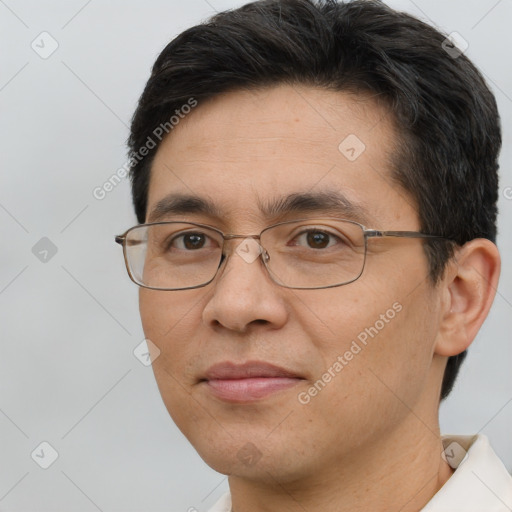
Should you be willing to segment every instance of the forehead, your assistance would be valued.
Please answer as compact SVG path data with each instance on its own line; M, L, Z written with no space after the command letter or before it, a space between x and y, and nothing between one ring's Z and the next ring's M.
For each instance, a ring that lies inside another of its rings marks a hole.
M413 202L406 192L391 180L391 159L397 138L389 112L370 97L301 86L282 85L270 88L226 93L201 103L175 127L159 146L152 167L148 199L148 217L170 195L207 200L221 221L266 219L273 206L290 197L305 194L327 197L336 194L367 213L371 220L410 216L412 224L417 220Z

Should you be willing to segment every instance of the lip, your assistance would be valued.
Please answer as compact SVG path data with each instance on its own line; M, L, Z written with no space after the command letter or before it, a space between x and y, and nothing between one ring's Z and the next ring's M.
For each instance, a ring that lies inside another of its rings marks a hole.
M243 364L237 364L230 362L224 362L213 365L206 372L200 382L204 383L210 392L219 399L231 402L246 403L259 400L283 390L294 386L304 378L295 372L286 369L269 363L258 361L250 361Z

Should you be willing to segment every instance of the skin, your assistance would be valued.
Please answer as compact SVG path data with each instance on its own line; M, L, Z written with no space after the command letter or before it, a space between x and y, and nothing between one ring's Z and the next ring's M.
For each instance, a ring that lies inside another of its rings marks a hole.
M350 285L320 290L290 290L273 283L259 259L249 264L234 251L241 240L228 241L228 258L214 281L201 289L174 291L140 290L140 311L145 334L162 352L152 365L161 394L171 417L208 465L229 476L234 511L417 511L425 505L453 473L443 459L438 420L439 396L447 357L462 352L473 340L493 301L501 263L496 247L488 240L476 239L459 249L436 288L427 279L428 269L421 239L370 239L364 275ZM148 199L148 216L155 204L171 192L196 195L213 201L222 214L219 218L197 213L174 215L171 220L189 220L213 225L227 233L256 234L269 224L301 215L275 219L262 215L258 203L292 193L324 190L341 191L353 201L365 205L371 216L367 228L420 231L417 209L410 195L390 181L390 159L397 136L389 113L371 98L309 87L284 85L259 90L230 92L200 104L160 145L153 164ZM295 385L256 402L236 404L217 399L200 380L210 365L225 361L241 363L251 360L266 361L299 373L302 379ZM372 325L397 301L403 308L307 405L298 400L349 348L360 332ZM366 144L366 150L352 163L337 148L348 134L354 134ZM254 456L250 464L241 455L248 451Z

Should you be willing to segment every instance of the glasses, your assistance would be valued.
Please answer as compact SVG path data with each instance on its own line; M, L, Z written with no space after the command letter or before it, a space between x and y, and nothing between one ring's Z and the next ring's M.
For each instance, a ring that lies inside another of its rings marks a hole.
M234 251L247 262L252 263L259 259L275 283L286 288L301 289L319 289L341 286L357 280L361 275L365 266L368 238L387 237L446 239L445 237L413 231L383 231L371 229L348 219L319 219L306 219L282 222L265 228L259 235L247 235L227 234L211 226L199 223L174 221L143 224L130 228L123 234L115 237L115 241L123 246L125 264L131 280L142 287L158 290L181 290L199 288L207 285L213 281L226 258L228 241L236 239L243 239Z

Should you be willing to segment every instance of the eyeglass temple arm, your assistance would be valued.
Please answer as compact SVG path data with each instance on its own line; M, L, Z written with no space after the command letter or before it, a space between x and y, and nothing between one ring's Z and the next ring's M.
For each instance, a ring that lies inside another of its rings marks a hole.
M115 237L115 242L121 245L124 245L127 240L125 235L118 235L116 236ZM138 240L129 240L129 241L128 245L132 246L134 245L138 245L145 242Z
M447 239L447 237L437 235L425 234L420 232L414 231L381 231L368 229L364 231L366 237L385 237L389 236L392 237L415 238L428 238L443 239Z

